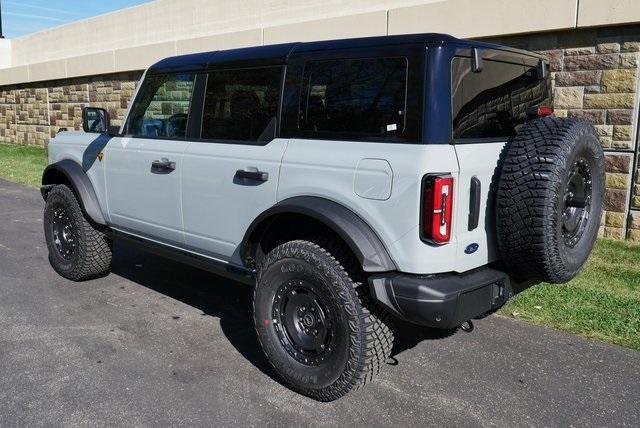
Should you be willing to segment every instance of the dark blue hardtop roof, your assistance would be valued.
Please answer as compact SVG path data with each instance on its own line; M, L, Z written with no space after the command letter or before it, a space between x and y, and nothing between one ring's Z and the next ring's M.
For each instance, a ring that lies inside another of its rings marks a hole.
M150 67L147 73L161 73L204 70L217 67L236 68L251 66L281 65L286 64L288 57L292 54L342 49L353 49L371 47L380 47L396 45L422 44L427 45L454 45L461 48L467 48L476 47L486 49L497 49L538 58L540 57L533 53L503 46L476 41L456 38L447 34L429 33L427 34L417 34L371 37L310 42L300 42L251 47L176 56L161 60Z

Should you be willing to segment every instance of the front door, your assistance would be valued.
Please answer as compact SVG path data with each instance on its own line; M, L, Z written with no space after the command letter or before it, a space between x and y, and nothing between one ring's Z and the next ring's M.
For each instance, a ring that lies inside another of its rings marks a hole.
M280 164L286 148L287 140L275 138L283 69L279 67L211 71L208 75L204 99L201 138L189 144L183 159L184 168L182 172L182 199L185 239L187 246L201 252L229 259L233 256L251 222L261 213L276 203Z
M109 142L105 150L105 167L108 209L111 223L114 228L164 242L183 245L184 241L180 191L184 168L183 159L187 144L185 139L194 78L192 74L172 74L168 75L146 76L131 110L124 137L114 138Z

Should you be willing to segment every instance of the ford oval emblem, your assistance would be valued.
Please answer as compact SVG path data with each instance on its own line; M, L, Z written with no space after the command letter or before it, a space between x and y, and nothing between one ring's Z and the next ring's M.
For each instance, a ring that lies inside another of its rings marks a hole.
M477 243L472 243L467 246L464 251L467 254L472 254L476 252L478 250L479 246Z

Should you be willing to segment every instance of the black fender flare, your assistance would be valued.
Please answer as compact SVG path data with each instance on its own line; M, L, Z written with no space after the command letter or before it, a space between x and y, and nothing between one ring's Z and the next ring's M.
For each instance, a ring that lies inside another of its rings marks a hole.
M53 186L60 183L59 178L61 174L71 186L78 199L83 212L86 216L94 222L100 225L105 225L107 224L99 204L97 196L90 180L80 164L70 159L66 159L61 161L51 164L45 168L42 178L42 186L41 191L45 201L49 191Z
M251 244L254 240L254 235L262 225L281 214L299 214L307 216L322 223L340 236L351 249L361 264L364 271L369 272L385 272L398 270L381 240L371 227L359 216L348 208L333 201L319 197L307 196L300 196L281 201L258 216L250 225L242 241L240 248L240 253L243 260L251 258Z

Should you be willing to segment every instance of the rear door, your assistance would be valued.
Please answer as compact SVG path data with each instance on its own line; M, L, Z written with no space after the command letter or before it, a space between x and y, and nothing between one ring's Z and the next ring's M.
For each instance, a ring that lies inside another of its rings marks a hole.
M495 224L495 189L498 183L500 160L506 145L525 121L527 107L548 104L548 81L538 78L537 59L518 56L496 51L484 51L482 72L471 71L471 57L455 56L452 61L452 97L453 139L459 166L456 212L456 235L458 244L457 271L464 271L497 259Z
M184 244L183 227L180 199L181 177L184 171L183 154L187 146L185 138L190 104L195 76L191 74L174 74L146 76L133 104L125 132L126 136L110 140L104 151L107 201L110 219L115 228L168 243Z
M279 177L280 165L288 140L276 138L283 75L284 71L282 65L242 69L213 70L206 75L200 139L189 144L184 157L184 168L182 172L182 202L186 245L214 256L232 257L252 221L261 213L275 204Z

